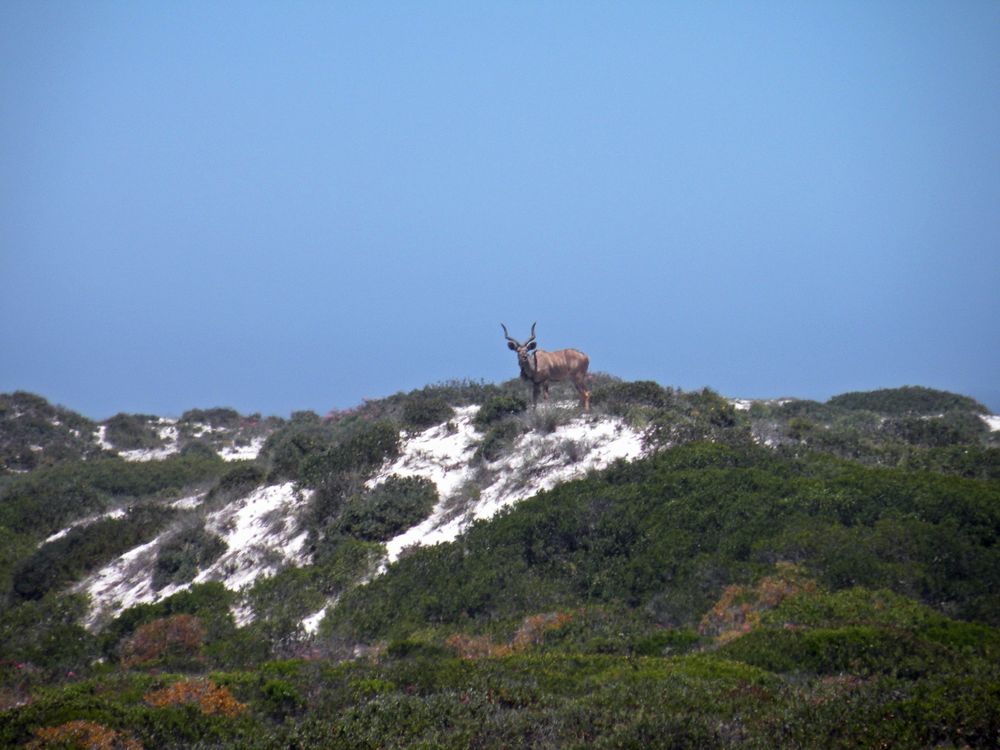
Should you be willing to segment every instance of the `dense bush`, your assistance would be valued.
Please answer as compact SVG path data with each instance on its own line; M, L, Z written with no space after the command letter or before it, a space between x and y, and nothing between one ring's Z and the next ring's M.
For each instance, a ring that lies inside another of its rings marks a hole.
M98 653L98 640L79 624L87 608L86 598L81 595L66 596L51 594L41 599L25 602L16 607L0 610L0 664L7 660L16 665L22 664L18 669L23 675L29 666L62 676L71 671L83 672Z
M264 664L250 672L213 673L210 678L132 674L101 677L47 692L8 712L0 729L0 744L19 747L51 728L84 721L103 727L101 736L133 737L148 747L286 748L523 747L735 748L740 747L994 747L999 724L997 667L953 651L954 665L922 677L870 672L823 674L801 672L792 681L717 653L670 657L536 654L532 649L499 659L450 657L446 650L411 641L393 644L384 658L338 665L292 661ZM904 654L904 661L916 653L874 637L866 659L882 648ZM795 650L811 636L790 632L788 643Z
M667 407L671 404L673 393L672 389L666 389L652 381L635 381L633 382L614 382L592 390L591 403L596 407L602 408L610 413L624 416L632 409L639 407L650 407L656 409L661 409Z
M956 410L978 413L988 413L986 407L971 398L948 392L917 386L906 386L898 388L884 389L866 392L852 392L833 397L827 403L832 406L846 409L871 411L880 413L900 416L911 415L934 415Z
M882 428L886 434L911 444L934 448L941 448L959 444L976 444L988 433L988 428L978 416L968 411L953 411L941 416L927 417L904 417L888 420Z
M336 428L319 420L304 419L300 418L292 421L281 429L269 435L259 457L269 469L269 477L271 481L289 479L294 480L299 478L302 462L307 458L321 452L336 442Z
M474 459L490 462L495 461L508 452L518 438L525 430L525 426L519 421L507 419L492 424L487 431L475 452Z
M0 394L0 476L7 472L29 471L42 467L99 456L102 452L93 438L98 425L81 415L61 407L52 405L42 397L21 391L10 394Z
M208 499L213 500L224 498L233 499L247 495L254 489L264 483L267 477L266 471L260 466L252 463L238 463L228 470L220 477L218 482L209 493Z
M143 625L179 615L191 615L196 617L204 631L204 648L205 666L220 667L246 666L268 658L269 646L246 629L236 629L231 608L236 600L236 594L226 589L221 583L211 582L193 585L158 602L135 605L125 610L103 628L99 634L100 648L105 657L117 662L122 660L125 647Z
M107 508L114 499L139 498L156 494L166 494L214 481L231 466L214 454L210 456L190 455L175 455L159 461L130 462L117 458L64 464L16 477L0 488L0 524L18 532L42 537L57 531L70 521Z
M369 472L379 467L385 460L398 455L400 441L398 428L390 422L366 423L357 433L341 443L310 455L303 460L299 479L307 486L316 487L335 478L337 475L349 472Z
M398 450L399 430L398 425L386 420L371 421L356 414L348 414L323 422L300 417L272 434L266 442L261 457L268 467L270 480L289 479L298 480L310 486L315 486L325 480L329 475L347 470L366 470L378 465L383 459Z
M200 569L207 567L225 552L228 547L220 537L205 530L203 522L185 526L164 540L158 549L152 577L152 588L158 591L168 585L186 583L194 579Z
M104 422L105 429L104 438L118 450L125 450L146 449L158 447L163 442L158 433L149 423L157 421L158 417L147 415L138 415L119 413Z
M150 621L140 626L122 647L122 663L125 668L139 666L145 667L162 666L177 669L196 667L203 661L203 654L205 631L199 619L189 614L178 614Z
M186 411L177 422L180 426L199 425L207 425L214 428L222 428L235 429L240 425L242 418L236 410L225 407L218 407L209 409L194 409Z
M342 511L338 524L339 532L367 541L386 541L399 533L423 520L430 514L438 500L438 492L433 482L421 477L401 477L393 475L369 490L350 498Z
M13 593L21 599L38 599L53 590L74 581L128 550L151 539L173 515L170 510L148 505L132 508L123 518L105 518L86 525L75 527L62 537L40 547L15 568L13 578Z
M489 429L492 425L506 417L524 412L528 403L517 395L503 394L491 398L485 401L477 412L473 422L479 430Z
M450 419L454 412L451 406L440 396L422 394L407 399L403 406L402 421L405 427L413 429L421 429L442 423Z

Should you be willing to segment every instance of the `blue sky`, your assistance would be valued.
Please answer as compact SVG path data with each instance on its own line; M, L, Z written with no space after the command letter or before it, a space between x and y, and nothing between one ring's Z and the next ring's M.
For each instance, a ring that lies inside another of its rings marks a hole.
M542 348L580 347L590 354L593 369L688 389L709 386L729 396L825 398L844 391L914 384L970 393L1000 412L1000 2L393 3L49 2L6 0L0 12L0 391L30 390L98 419L123 411L176 415L189 408L221 405L284 416L296 408L321 411L456 377L502 381L517 373L498 324L523 339L535 320Z

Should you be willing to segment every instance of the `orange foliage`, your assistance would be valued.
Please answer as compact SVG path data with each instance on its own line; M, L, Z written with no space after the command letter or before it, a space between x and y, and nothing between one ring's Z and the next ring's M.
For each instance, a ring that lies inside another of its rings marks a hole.
M135 633L124 645L122 663L125 668L155 662L166 657L179 657L200 660L204 639L204 630L199 619L189 614L179 614L170 617L154 620L139 627Z
M142 750L142 744L131 736L96 723L83 720L76 720L58 726L34 729L35 738L25 746L30 750L43 750L47 748L72 748L76 750Z
M209 715L220 715L230 718L236 717L246 710L246 705L236 700L228 689L217 685L210 679L194 679L175 683L160 690L149 693L144 696L146 702L155 707L161 708L167 706L192 704L198 706L202 713Z
M559 629L572 620L573 614L566 612L556 612L529 616L525 618L515 635L511 646L518 651L523 650L530 646L539 644L543 641L545 632Z
M489 636L473 636L460 633L453 634L446 639L445 644L453 649L460 658L473 659L502 657L525 650L531 646L540 644L544 639L544 634L548 631L559 629L574 618L571 612L556 612L528 616L521 623L510 644L494 644Z
M805 578L798 567L790 564L779 564L776 575L763 578L753 587L734 585L727 587L718 601L702 619L698 631L703 635L712 635L724 642L735 639L759 626L762 612L775 608L786 598L802 592L812 592L818 590L815 581Z

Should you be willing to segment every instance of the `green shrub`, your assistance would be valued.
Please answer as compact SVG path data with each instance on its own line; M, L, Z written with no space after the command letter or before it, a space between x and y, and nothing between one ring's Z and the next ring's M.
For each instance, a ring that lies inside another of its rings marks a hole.
M271 481L299 479L303 461L320 454L336 442L336 429L332 425L319 422L317 416L317 421L299 419L272 433L267 439L261 452L260 457L269 468L269 477Z
M855 626L839 628L819 628L800 631L768 629L756 630L726 644L721 650L722 655L774 672L809 672L817 674L849 673L866 675L873 673L895 674L913 678L942 669L952 657L944 647L906 631L884 629L867 626Z
M205 628L206 655L219 661L224 661L231 651L226 645L238 637L231 610L236 595L217 582L193 584L194 585L157 602L135 605L124 610L100 631L100 642L103 653L111 659L119 659L121 647L143 624L181 614L196 616Z
M62 537L42 546L15 568L13 578L13 593L21 599L39 599L50 591L65 585L88 573L132 548L152 538L173 515L172 510L146 505L130 509L123 519L106 518L87 525L75 527Z
M194 579L200 569L208 566L224 553L228 547L220 537L205 530L203 523L184 528L164 541L158 549L152 577L152 588L157 591L170 584L180 584L189 582Z
M989 431L983 421L976 415L970 412L954 411L939 417L902 417L889 420L883 427L883 431L887 434L911 444L935 448L939 448L963 444L977 444Z
M51 595L0 611L0 664L5 660L26 664L63 676L71 669L81 674L98 654L98 640L78 623L87 612L87 598L80 595Z
M484 460L488 462L496 461L509 450L524 431L524 425L520 422L509 418L495 423L490 426L476 450L473 460Z
M96 458L103 452L92 438L98 426L94 422L72 411L50 404L43 398L34 394L19 391L11 394L0 394L0 473L29 471L39 468L87 458Z
M433 426L444 422L451 418L454 413L453 409L444 399L439 396L422 393L407 399L403 407L402 420L405 427L413 429L421 429Z
M157 417L149 415L135 415L120 413L105 421L105 439L119 450L151 449L162 445L163 441L150 423L158 421Z
M393 475L371 489L349 500L343 510L338 523L339 532L367 541L386 541L423 520L430 514L438 500L438 492L433 482L421 477L401 477Z
M399 432L397 427L391 423L383 421L364 424L358 432L339 444L326 448L319 452L310 454L303 459L299 478L308 486L316 487L338 474L354 471L366 472L376 469L387 459L397 457L399 449Z
M194 409L184 412L178 422L182 428L194 425L207 425L214 428L223 428L234 429L239 427L242 419L239 413L234 409L225 407L217 407L209 409Z
M502 394L493 397L485 401L476 414L474 421L476 428L480 430L488 429L492 425L508 416L519 414L525 411L527 407L527 403L524 399L514 395Z
M625 416L633 407L650 407L656 409L668 408L672 401L673 393L672 389L666 389L652 381L633 381L612 383L593 389L591 402L595 407L599 407L610 413Z
M216 485L209 494L210 499L223 495L230 498L235 498L247 495L254 489L264 483L266 479L266 472L261 466L250 463L238 463L223 474Z
M827 403L832 406L855 410L864 410L893 415L933 415L958 410L979 413L988 413L986 407L971 398L944 391L915 386L906 386L898 388L884 389L866 392L852 392L833 397Z

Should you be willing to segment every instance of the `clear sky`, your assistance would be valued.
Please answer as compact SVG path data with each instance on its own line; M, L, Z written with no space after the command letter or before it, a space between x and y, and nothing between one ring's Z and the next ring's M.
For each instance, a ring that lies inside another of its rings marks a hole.
M227 406L283 416L295 409L326 410L452 378L504 380L517 374L515 357L503 344L501 321L522 339L536 320L542 348L578 347L589 353L593 370L690 389L708 386L727 396L825 398L844 391L914 384L970 393L1000 412L1000 2L516 2L141 2L5 0L0 5L0 391L29 390L98 419L123 411L174 415L193 407Z

